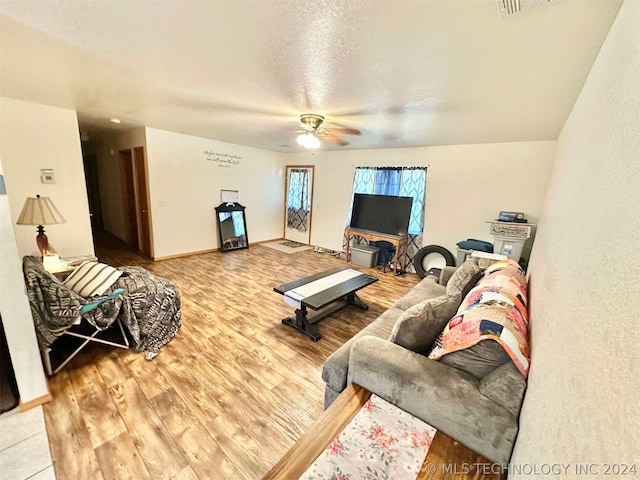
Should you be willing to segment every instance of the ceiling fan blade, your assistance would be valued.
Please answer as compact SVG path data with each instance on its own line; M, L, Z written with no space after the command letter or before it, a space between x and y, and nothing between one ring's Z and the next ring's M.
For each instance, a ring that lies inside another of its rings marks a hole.
M327 128L325 129L328 133L333 134L337 134L356 135L361 135L360 131L356 129L344 128Z
M340 146L344 146L348 145L348 142L346 142L341 139L330 134L326 134L320 137L321 138L330 142L336 144Z

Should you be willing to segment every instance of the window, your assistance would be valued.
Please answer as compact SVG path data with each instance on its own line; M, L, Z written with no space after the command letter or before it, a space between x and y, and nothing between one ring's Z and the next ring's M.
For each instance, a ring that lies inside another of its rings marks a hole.
M409 234L418 235L422 233L423 227L423 219L426 178L426 167L357 167L354 178L353 193L377 194L382 195L406 196L414 198L409 225ZM350 207L349 214L350 219L351 213Z
M287 227L296 229L300 231L307 231L309 222L310 205L309 184L309 174L307 169L293 169L290 171L287 201Z
M409 225L409 233L407 259L407 270L414 271L413 258L422 245L424 221L426 178L427 167L356 167L353 188L353 193L389 195L412 197L413 202ZM347 227L351 217L352 204L347 217ZM345 227L344 247L348 241Z

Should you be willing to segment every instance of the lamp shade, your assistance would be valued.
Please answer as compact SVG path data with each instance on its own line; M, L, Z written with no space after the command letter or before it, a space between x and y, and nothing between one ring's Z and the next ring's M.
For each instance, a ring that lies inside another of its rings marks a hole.
M66 223L65 219L55 206L49 197L41 197L38 195L35 197L28 197L25 202L24 206L16 223L20 225L48 225Z

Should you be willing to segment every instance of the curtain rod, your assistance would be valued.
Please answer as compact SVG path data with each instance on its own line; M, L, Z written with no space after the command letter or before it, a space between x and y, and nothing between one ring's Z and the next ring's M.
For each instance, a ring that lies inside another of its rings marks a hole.
M357 166L354 168L359 169L384 169L405 170L413 170L426 169L430 167L430 164L425 166L370 166Z

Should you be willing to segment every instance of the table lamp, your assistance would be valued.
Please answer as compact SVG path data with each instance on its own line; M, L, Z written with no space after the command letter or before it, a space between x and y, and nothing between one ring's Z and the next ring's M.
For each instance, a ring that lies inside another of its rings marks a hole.
M43 259L49 250L48 238L45 234L44 225L49 225L66 223L65 219L52 202L50 198L38 195L34 198L30 197L27 198L16 224L21 225L37 225L37 233L36 241Z

